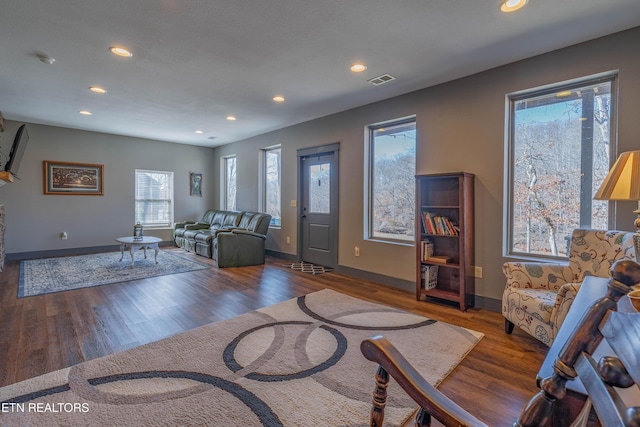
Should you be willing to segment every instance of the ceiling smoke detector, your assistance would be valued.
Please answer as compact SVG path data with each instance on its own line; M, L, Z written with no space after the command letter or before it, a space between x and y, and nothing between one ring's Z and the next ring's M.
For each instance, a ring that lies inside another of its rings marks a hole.
M367 81L375 85L380 85L391 81L396 79L396 78L389 74L384 74L377 77L373 78Z

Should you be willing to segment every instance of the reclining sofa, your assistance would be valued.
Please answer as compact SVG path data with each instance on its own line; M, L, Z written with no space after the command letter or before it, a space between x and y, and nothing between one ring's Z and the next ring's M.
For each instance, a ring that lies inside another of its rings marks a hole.
M185 221L175 223L173 233L175 245L191 252L215 259L219 268L265 264L265 244L266 236L271 219L271 215L257 212L208 210L199 221Z

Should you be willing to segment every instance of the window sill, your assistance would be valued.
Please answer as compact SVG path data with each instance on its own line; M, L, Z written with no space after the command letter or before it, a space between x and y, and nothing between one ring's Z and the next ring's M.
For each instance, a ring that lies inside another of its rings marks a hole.
M365 240L370 242L379 243L390 244L398 246L415 247L415 243L412 241L401 241L387 240L376 238L366 238Z
M569 261L568 255L565 257L559 256L556 257L552 256L534 255L522 254L507 254L502 256L507 260L513 262L528 262L551 263L568 263Z

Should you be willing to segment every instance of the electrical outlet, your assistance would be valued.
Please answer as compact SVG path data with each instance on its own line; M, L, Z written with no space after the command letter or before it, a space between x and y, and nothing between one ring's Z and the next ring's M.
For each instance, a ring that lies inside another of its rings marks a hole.
M290 203L290 207L297 207L297 200L291 200Z
M291 244L291 240L290 236L287 236L286 238L286 242L287 244Z
M483 271L482 267L478 266L474 266L473 269L473 276L477 278L482 278L483 276Z
M355 256L358 257L360 256L360 250L359 246L355 246L354 251Z

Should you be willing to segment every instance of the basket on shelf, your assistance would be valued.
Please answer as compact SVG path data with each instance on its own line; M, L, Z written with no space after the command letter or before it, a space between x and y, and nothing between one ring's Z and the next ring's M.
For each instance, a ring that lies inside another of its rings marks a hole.
M435 288L437 285L438 265L422 265L422 281L424 289L429 290Z

